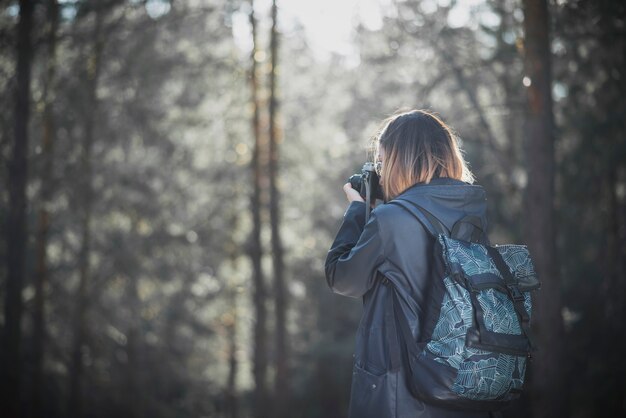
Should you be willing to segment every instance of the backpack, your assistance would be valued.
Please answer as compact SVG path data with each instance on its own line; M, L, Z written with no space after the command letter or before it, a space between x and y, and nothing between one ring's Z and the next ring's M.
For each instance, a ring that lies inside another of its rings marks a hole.
M526 368L534 349L530 331L531 292L541 287L527 248L522 245L490 246L478 217L466 217L457 222L450 233L438 219L424 209L406 200L397 199L390 202L408 210L434 237L434 253L432 257L432 282L421 330L421 341L415 341L406 318L401 308L398 294L392 284L387 308L392 310L399 329L400 355L406 372L407 386L413 396L425 402L450 408L473 410L497 410L520 396L524 383Z

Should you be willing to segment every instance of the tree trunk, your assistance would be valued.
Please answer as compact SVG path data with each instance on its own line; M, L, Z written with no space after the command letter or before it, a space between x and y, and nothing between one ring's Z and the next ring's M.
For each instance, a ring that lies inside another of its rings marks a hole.
M92 154L97 108L97 89L103 45L102 29L103 15L101 8L95 8L96 19L93 37L93 50L87 62L87 78L86 87L88 94L86 107L89 111L86 115L81 158L81 171L80 198L82 198L82 212L80 218L80 226L82 233L82 240L78 263L79 267L79 280L74 317L74 337L72 347L68 411L70 416L78 418L82 417L82 397L83 351L86 339L88 295L90 272L89 260L91 247L91 224L93 197L92 182L93 171L92 166Z
M251 68L250 72L251 88L251 99L253 107L253 122L254 146L251 164L253 187L251 199L251 207L253 228L249 250L253 271L253 302L256 319L254 331L254 346L253 375L255 384L254 395L254 413L257 418L264 418L269 416L268 411L269 406L267 384L267 335L266 324L267 316L265 304L266 300L265 280L262 268L261 217L261 196L263 184L261 154L262 143L260 123L260 106L258 94L257 65L255 56L257 51L256 19L254 13L254 0L250 0L250 21L252 29L253 45L251 56Z
M238 291L239 283L232 279L228 281L227 289L230 302L230 314L224 322L224 326L227 328L229 367L226 394L227 418L239 418L239 409L236 384L237 376L239 365L237 359L237 347L238 313ZM235 275L237 271L237 262L238 254L237 245L232 239L228 249L231 268L231 274ZM232 231L237 230L238 218L236 211L233 211L231 225Z
M561 360L564 354L564 333L561 310L560 280L558 274L555 245L554 206L555 184L553 121L551 90L551 75L549 29L549 16L546 0L524 0L525 62L526 74L530 81L527 92L528 104L527 114L528 178L526 201L527 212L525 217L529 222L525 228L529 248L533 256L536 269L542 281L542 287L535 299L533 309L534 326L538 348L532 364L531 391L533 418L547 417L554 418L567 416L566 386L564 378L564 368Z
M227 399L227 418L239 418L239 411L236 385L236 381L238 370L238 364L236 356L237 348L237 320L238 320L236 312L237 307L236 302L236 289L232 291L233 302L232 311L233 309L232 323L228 325L228 337L229 345L228 349L229 355L229 368L226 401Z
M622 360L626 343L623 339L616 339L616 335L620 335L623 329L624 307L624 300L626 281L624 265L626 261L626 241L623 235L626 230L625 220L626 210L623 197L620 197L618 190L620 186L620 164L607 170L604 189L607 201L607 213L605 229L606 243L603 260L605 265L602 291L598 300L603 306L602 347L607 347L603 352L603 357L607 363L611 365L605 378L609 381L618 382L626 371L626 365ZM609 416L623 416L626 406L623 401L622 392L624 385L614 387L598 393L596 400L602 402L603 410Z
M277 13L276 0L272 1L272 24L270 38L271 65L269 77L270 96L269 103L269 172L271 241L274 276L275 308L275 342L276 346L275 353L275 361L276 371L274 391L274 416L278 418L286 418L288 414L289 387L288 382L288 362L286 316L287 310L287 294L284 275L284 252L280 234L280 195L278 184L279 143L281 139L281 132L277 121L278 117L278 104L276 84L278 55Z
M33 313L33 377L31 401L33 417L43 417L43 372L45 337L45 322L44 318L46 285L49 281L48 274L47 249L49 225L49 214L48 209L53 194L52 185L53 152L55 133L55 128L53 110L53 96L56 65L56 42L59 17L59 6L57 0L49 0L48 5L48 17L47 21L48 49L47 66L42 100L43 106L43 121L42 158L44 159L43 170L41 174L41 206L39 210L37 236L35 290Z
M127 418L141 418L145 416L144 399L144 395L142 373L143 368L142 355L142 340L140 323L141 321L141 310L138 286L138 279L136 274L129 274L126 278L128 285L127 289L128 307L130 314L130 320L128 325L126 350L127 358L127 379L126 384L127 388L126 393L126 408Z
M32 52L31 32L33 21L33 2L29 0L20 0L19 21L17 25L16 60L15 124L14 141L8 176L9 202L6 230L7 268L4 322L3 384L3 415L10 418L20 416L20 384L21 362L20 358L21 320L23 306L22 291L25 269L25 258L27 238L26 217L26 187L28 172L27 156L28 150L28 126L30 111L30 95Z

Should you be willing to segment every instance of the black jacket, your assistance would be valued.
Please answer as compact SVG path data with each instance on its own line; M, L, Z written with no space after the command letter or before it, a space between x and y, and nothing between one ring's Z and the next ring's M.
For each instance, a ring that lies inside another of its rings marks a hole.
M343 222L326 259L326 278L333 292L347 296L363 298L364 310L357 333L349 414L350 418L414 418L441 417L458 418L465 417L478 418L489 417L488 413L459 412L427 405L413 397L407 389L402 367L391 367L390 342L394 338L391 321L395 319L385 311L386 295L390 288L383 283L385 278L394 284L399 293L401 304L416 340L420 340L420 322L430 286L429 268L434 239L406 209L393 204L380 205L372 211L369 221L365 224L365 203L352 202L345 214ZM482 187L450 179L435 179L428 184L418 184L408 189L399 197L420 205L435 216L450 229L456 221L467 215L479 216L486 227L486 196Z

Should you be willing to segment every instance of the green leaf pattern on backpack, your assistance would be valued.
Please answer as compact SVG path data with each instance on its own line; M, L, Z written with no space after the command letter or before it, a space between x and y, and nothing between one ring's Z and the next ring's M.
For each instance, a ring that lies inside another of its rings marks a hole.
M505 354L491 352L465 346L465 336L473 321L473 312L469 291L450 276L443 279L446 291L442 302L440 316L425 351L437 361L458 370L457 377L452 389L461 396L478 400L490 400L495 399L513 389L521 389L524 377L526 358ZM487 273L491 273L501 277L497 269L483 246L450 239L440 236L440 241L444 251L443 255L450 272L455 270L452 266L461 266L465 274L469 276ZM498 290L487 289L479 292L477 299L483 308L485 325L488 330L499 333L520 335L521 329L513 305L507 296ZM519 251L524 247L516 246L498 247L505 261L518 276L535 272L526 251ZM529 292L524 292L526 310L530 313L531 301Z

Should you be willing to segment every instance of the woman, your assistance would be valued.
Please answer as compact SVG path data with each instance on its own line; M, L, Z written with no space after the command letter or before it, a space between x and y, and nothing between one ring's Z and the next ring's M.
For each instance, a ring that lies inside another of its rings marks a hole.
M326 276L329 285L334 292L347 296L363 298L364 310L357 334L349 414L350 418L488 417L489 413L481 413L450 410L425 404L411 395L407 387L403 368L391 354L398 349L394 320L386 304L390 288L386 281L391 281L400 297L401 306L416 341L420 341L420 330L424 316L424 309L430 287L429 262L434 243L431 235L405 208L392 204L384 204L374 208L366 225L364 202L359 193L347 183L343 189L350 204L344 216L343 222L326 260ZM461 154L457 141L451 130L436 115L420 110L396 114L384 121L377 137L377 168L386 203L398 197L418 205L427 210L449 229L460 219L468 215L478 216L486 227L486 199L483 187L472 185L473 177Z

